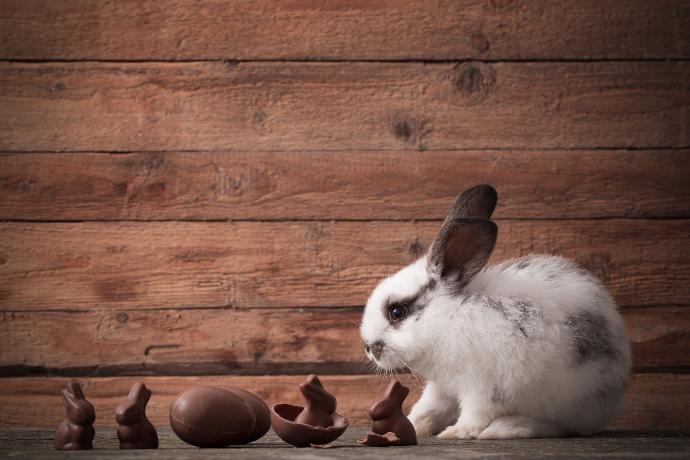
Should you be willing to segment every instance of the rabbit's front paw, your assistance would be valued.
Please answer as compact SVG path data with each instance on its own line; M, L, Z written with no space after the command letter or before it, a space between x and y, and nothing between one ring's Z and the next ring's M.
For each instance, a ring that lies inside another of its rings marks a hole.
M450 440L463 439L475 439L479 437L480 433L484 430L485 426L477 426L461 424L457 424L448 427L436 436L440 439Z
M412 423L418 435L423 436L435 435L440 432L451 423L457 421L459 414L459 404L454 400L437 391L436 387L432 382L428 382L420 399L413 407L408 417Z
M443 424L439 422L438 418L430 414L421 416L411 420L412 423L418 436L430 436L435 434L439 432L443 429Z

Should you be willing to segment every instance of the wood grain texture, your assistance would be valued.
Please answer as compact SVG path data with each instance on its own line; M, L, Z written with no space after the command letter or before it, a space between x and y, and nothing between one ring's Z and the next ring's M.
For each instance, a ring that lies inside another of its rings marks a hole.
M365 372L357 327L362 304L377 281L422 254L429 245L454 195L469 183L488 182L498 186L502 201L496 213L501 233L494 261L531 252L554 252L573 258L602 278L620 304L631 339L636 370L623 411L613 428L689 430L690 426L690 180L690 3L683 0L589 0L570 2L362 0L196 1L6 0L0 8L0 284L0 426L54 427L64 415L58 392L67 380L60 377L29 377L38 374L83 376L88 397L97 405L99 426L113 426L112 411L134 381L143 378L154 390L151 419L165 426L173 395L193 384L236 384L256 391L270 402L299 400L296 386L307 372L320 372L339 399L339 408L356 425L367 425L366 409L385 384ZM415 392L408 405L418 397L418 381L400 376Z
M302 374L310 372L355 374L364 372L366 359L355 321L361 321L361 309L294 310L290 309L261 310L193 309L187 310L56 312L30 312L0 313L3 319L0 323L0 375L47 371L74 375L165 374L180 375L209 374ZM69 334L78 329L79 335Z
M235 222L75 223L0 223L0 306L5 310L48 309L195 307L215 307L361 306L377 282L423 254L440 228L440 222ZM597 221L499 221L499 241L491 261L532 253L554 253L573 258L603 280L621 305L690 305L690 222L686 220L611 220Z
M484 440L441 440L435 437L419 436L417 445L390 449L373 449L362 446L359 442L371 428L367 426L351 426L333 444L327 455L328 460L352 459L363 460L415 460L421 457L442 460L456 460L460 458L514 458L574 460L600 459L604 457L627 458L642 458L650 460L665 460L671 458L685 458L690 456L690 435L682 432L618 431L608 431L592 436L548 439ZM248 445L232 446L231 450L221 449L200 449L185 443L177 437L169 426L160 424L157 428L160 449L146 452L146 458L163 458L167 460L187 460L191 459L224 460L230 456L235 460L279 458L283 460L312 460L326 456L319 451L289 448L272 430L259 440ZM5 428L0 431L0 455L14 459L51 460L66 455L62 452L56 452L52 445L55 428L44 429L20 428ZM95 434L93 446L99 460L141 460L142 452L138 450L121 450L114 429L98 429Z
M484 182L493 184L499 190L499 204L494 216L500 218L690 217L690 150L613 151L442 151L426 152L404 151L380 152L179 152L116 154L82 153L0 153L0 219L41 220L180 220L225 219L270 220L286 219L442 219L459 191L471 185Z
M82 312L22 312L0 313L0 376L16 376L35 374L94 376L146 374L150 375L267 374L302 374L313 372L320 374L355 374L364 372L366 361L357 325L361 319L361 309L332 309L320 310L315 309L237 310L219 309L112 311L102 310ZM690 368L690 307L652 307L623 309L623 315L631 342L635 370Z
M352 459L363 460L416 460L421 457L439 460L456 460L460 458L528 458L532 460L550 460L556 457L560 460L578 460L599 459L603 457L656 459L683 458L690 456L690 435L682 432L618 431L608 431L592 436L548 439L488 440L441 440L435 437L419 436L417 445L396 449L373 449L362 446L359 442L371 428L367 426L351 426L333 444L334 449L328 449L328 460ZM191 459L224 460L230 456L235 460L279 458L283 460L312 460L326 456L312 449L290 449L272 430L259 440L247 445L233 446L228 449L200 449L185 443L177 437L169 426L160 424L157 428L160 449L146 452L146 458L163 458L167 460L187 460ZM44 429L20 428L5 428L0 431L0 455L14 459L51 460L66 455L62 452L56 452L52 444L55 428ZM93 446L99 460L141 460L142 452L138 450L121 450L114 429L96 430Z
M679 371L686 372L689 367L690 355L688 351L690 347L690 309L683 307L656 307L654 308L629 308L622 311L626 329L630 337L633 357L633 366L638 367L649 367L660 368L683 367Z
M0 151L48 151L283 150L339 150L406 149L429 150L487 148L547 148L690 147L690 62L493 63L467 62L459 64L381 63L147 63L0 63Z
M113 412L115 407L126 395L134 382L143 380L153 393L146 413L154 423L163 426L168 426L169 406L177 394L191 386L198 385L236 385L255 392L270 404L281 402L302 403L297 387L305 376L271 376L267 377L227 376L210 376L206 377L123 377L79 379L83 384L86 397L95 405L97 415L96 426L115 426ZM690 410L690 375L658 374L633 374L622 412L609 427L617 429L689 430L690 426L687 414ZM0 405L3 415L0 419L0 427L56 427L64 416L64 408L60 396L60 391L68 380L64 378L5 378L0 387ZM325 387L337 396L339 412L347 418L352 426L368 426L369 420L366 411L370 404L379 398L385 387L386 382L373 376L324 376L322 380ZM418 384L408 375L401 375L404 384L410 387L411 393L405 404L406 410L419 398Z
M416 460L421 457L442 460L456 460L460 458L528 458L532 460L583 460L613 457L622 459L641 458L652 460L665 460L671 458L685 458L690 456L690 434L681 432L623 431L607 431L593 436L547 439L483 440L442 440L430 436L418 437L418 445L389 449L373 449L362 446L359 442L371 428L367 426L351 426L332 445L337 448L328 450L327 459L332 460ZM145 452L147 458L163 458L167 460L187 460L191 459L224 460L230 456L235 460L279 458L283 460L312 460L326 456L319 451L289 448L272 430L259 440L248 445L232 446L231 450L221 449L200 449L185 443L177 437L169 426L159 425L157 429L160 445L158 450ZM52 445L55 428L44 429L18 428L5 428L0 431L0 455L16 459L42 460L59 458L66 454L54 450ZM93 446L99 460L140 460L143 452L136 450L121 450L114 429L98 429L95 434Z
M344 0L321 2L291 1L196 1L190 0L105 2L94 0L59 2L47 0L5 0L0 11L0 59L347 59L385 60L390 59L575 59L690 58L690 7L683 0L670 0L661 2L610 0L532 2L504 1L388 1Z

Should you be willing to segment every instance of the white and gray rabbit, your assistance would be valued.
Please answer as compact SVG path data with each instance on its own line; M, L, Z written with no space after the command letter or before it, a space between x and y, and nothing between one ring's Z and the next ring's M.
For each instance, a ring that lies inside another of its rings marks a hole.
M419 435L435 434L444 439L493 439L551 437L591 433L601 429L614 417L622 401L628 380L631 362L629 346L622 319L613 300L599 281L590 273L560 256L530 255L485 268L496 242L497 226L489 219L496 205L496 191L489 185L478 185L459 195L444 222L439 234L426 255L380 283L368 299L361 326L361 334L368 357L383 369L409 368L425 377L425 390L409 415Z

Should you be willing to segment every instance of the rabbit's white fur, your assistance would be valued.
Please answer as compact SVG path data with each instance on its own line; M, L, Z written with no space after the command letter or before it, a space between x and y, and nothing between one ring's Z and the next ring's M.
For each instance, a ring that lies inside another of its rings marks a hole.
M368 299L360 330L369 357L383 369L409 368L425 377L426 385L421 398L412 409L410 418L419 434L435 434L448 439L477 438L484 439L546 437L591 433L603 428L615 414L622 400L630 369L630 350L622 320L612 299L597 279L568 260L557 256L533 255L509 261L481 270L459 289L453 280L442 277L429 262L429 253L379 284ZM405 320L393 324L388 318L387 305L416 296L416 307ZM375 343L382 344L377 357L369 348Z

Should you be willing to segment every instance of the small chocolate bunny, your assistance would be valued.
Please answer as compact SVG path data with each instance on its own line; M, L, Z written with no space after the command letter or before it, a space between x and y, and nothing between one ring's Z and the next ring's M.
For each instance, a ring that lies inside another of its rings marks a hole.
M92 442L95 435L93 424L95 420L95 411L93 405L85 399L83 392L79 383L75 381L70 381L62 392L64 403L66 410L66 417L58 427L54 437L54 447L59 450L85 450L93 448Z
M303 411L296 417L295 422L307 425L316 426L326 428L333 426L334 422L334 413L336 409L336 400L334 396L326 391L316 375L312 374L307 377L306 382L299 385L300 390L304 397L306 403Z
M153 449L158 448L158 436L155 428L146 416L145 410L152 393L144 384L139 382L134 384L131 389L128 396L128 400L119 404L115 411L115 416L118 424L117 435L120 442L120 449Z
M361 443L375 447L383 447L393 445L401 446L406 445L413 445L417 444L416 432L412 424L403 413L402 406L403 402L409 393L409 389L396 380L389 384L383 399L374 404L369 410L369 416L373 420L372 429Z

